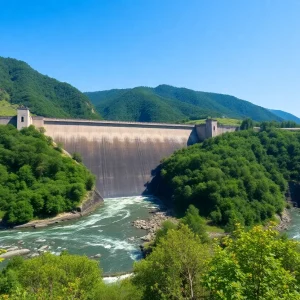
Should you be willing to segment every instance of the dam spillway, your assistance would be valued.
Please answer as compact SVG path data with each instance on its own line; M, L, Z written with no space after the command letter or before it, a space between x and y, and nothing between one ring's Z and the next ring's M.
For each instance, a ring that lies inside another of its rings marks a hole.
M147 186L155 174L155 171L163 158L170 156L175 151L200 141L194 126L147 123L136 123L118 122L53 119L43 118L43 126L46 131L46 135L51 136L56 143L61 143L66 150L70 153L79 152L82 156L83 162L97 177L96 186L104 198L115 197L140 195L147 192ZM33 122L39 128L38 118Z

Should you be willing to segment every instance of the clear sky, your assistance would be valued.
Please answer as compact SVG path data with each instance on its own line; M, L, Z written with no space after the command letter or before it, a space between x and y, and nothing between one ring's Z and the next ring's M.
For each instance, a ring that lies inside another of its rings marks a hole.
M294 0L102 0L27 0L0 0L0 56L11 57L26 61L35 69L42 73L73 85L82 91L89 91L140 86L156 86L163 83L198 90L230 94L268 108L282 109L300 117L300 0Z

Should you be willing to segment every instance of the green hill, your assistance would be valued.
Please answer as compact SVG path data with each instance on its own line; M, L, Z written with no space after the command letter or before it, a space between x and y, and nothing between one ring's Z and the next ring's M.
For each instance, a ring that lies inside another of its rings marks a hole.
M275 213L280 213L285 206L284 195L288 186L288 181L299 182L300 160L300 136L299 132L290 132L273 128L266 131L258 132L248 130L225 134L176 152L162 163L160 192L171 191L169 197L173 201L175 212L182 216L190 204L195 205L203 216L208 217L216 224L220 226L231 226L238 223L248 226L258 223L262 223L273 217Z
M292 114L285 112L286 111L276 110L270 109L271 112L281 118L286 121L292 121L298 123L296 124L300 124L300 118L299 118Z
M6 126L0 124L0 209L1 215L4 215L4 220L10 224L16 224L28 222L34 218L42 218L52 216L65 211L73 211L83 199L87 191L92 189L94 182L94 176L81 164L77 163L71 158L62 154L62 150L58 147L53 146L51 138L47 137L32 126L23 129L19 131L14 127L10 125Z
M106 119L111 120L138 121L153 122L178 122L190 120L196 120L209 117L222 117L238 119L242 119L249 117L256 121L282 121L282 119L266 109L235 97L227 95L203 92L200 92L184 88L178 88L167 85L160 85L155 88L143 87L139 87L131 89L117 89L105 91L91 92L85 93L96 107L97 111Z
M18 105L21 104L29 107L30 111L35 114L50 117L57 117L66 118L71 117L75 118L100 119L99 115L95 110L88 97L75 88L68 84L60 82L54 79L39 73L30 67L27 63L14 59L0 57L0 100L8 101L9 103ZM2 109L0 106L0 115L3 115Z
M175 99L169 99L153 93L152 89L143 87L139 87L134 89L122 90L113 90L110 94L109 92L91 93L88 94L92 102L94 102L97 109L105 119L114 120L148 122L176 122L187 118L187 116L204 118L208 115L212 113L212 111L206 109L202 109L191 104L182 102Z

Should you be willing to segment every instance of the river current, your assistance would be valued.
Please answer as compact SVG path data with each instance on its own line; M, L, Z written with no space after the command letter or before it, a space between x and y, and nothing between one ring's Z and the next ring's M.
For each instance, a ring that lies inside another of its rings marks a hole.
M290 211L291 214L291 218L292 220L287 231L286 232L289 238L295 239L300 241L300 209L298 208L294 208Z
M146 235L146 231L132 227L132 222L137 219L144 219L149 217L149 208L158 208L159 202L156 198L138 196L140 197L129 197L105 199L104 204L91 214L76 220L38 229L8 230L0 231L0 248L4 248L20 246L31 250L31 255L38 252L41 248L58 255L61 251L66 250L72 254L88 255L88 257L100 255L100 265L105 274L109 274L119 272L129 272L132 270L133 262L141 258L141 253L139 247L141 243L140 237Z
M104 204L91 214L82 218L52 226L39 229L8 230L0 231L0 248L16 247L17 246L31 250L31 255L42 249L58 255L65 249L72 254L77 254L89 256L102 256L95 259L100 260L100 265L106 275L121 272L128 272L132 271L134 261L141 259L141 253L139 247L141 243L140 237L146 235L145 231L136 228L132 226L132 222L137 219L145 219L150 216L149 209L159 207L160 203L157 199L149 197L140 197L129 197L105 199ZM292 221L286 234L291 238L300 240L300 209L291 209Z

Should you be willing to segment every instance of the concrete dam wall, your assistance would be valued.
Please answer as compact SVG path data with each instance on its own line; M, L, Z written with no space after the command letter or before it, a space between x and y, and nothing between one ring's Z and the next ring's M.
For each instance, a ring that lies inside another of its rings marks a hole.
M104 198L115 197L140 195L143 193L147 194L147 185L155 174L155 170L159 165L162 159L171 155L174 151L195 143L200 141L194 126L175 125L140 123L134 123L99 121L68 120L52 119L43 118L43 124L41 124L41 118L33 118L33 124L37 127L43 126L46 130L46 135L51 136L56 143L62 143L64 148L70 153L79 152L82 156L84 164L97 176L97 188Z
M155 176L162 159L171 155L174 151L226 132L236 131L238 129L232 126L222 127L214 120L207 120L205 124L196 125L186 125L170 124L100 121L69 119L59 119L31 116L28 107L19 107L16 117L11 117L0 119L0 124L16 123L18 130L33 124L37 128L42 127L46 130L45 134L53 138L56 143L61 143L69 153L79 152L82 156L83 162L96 176L97 180L96 185L102 196L106 198L110 197L131 196L145 194L149 194L148 185Z

